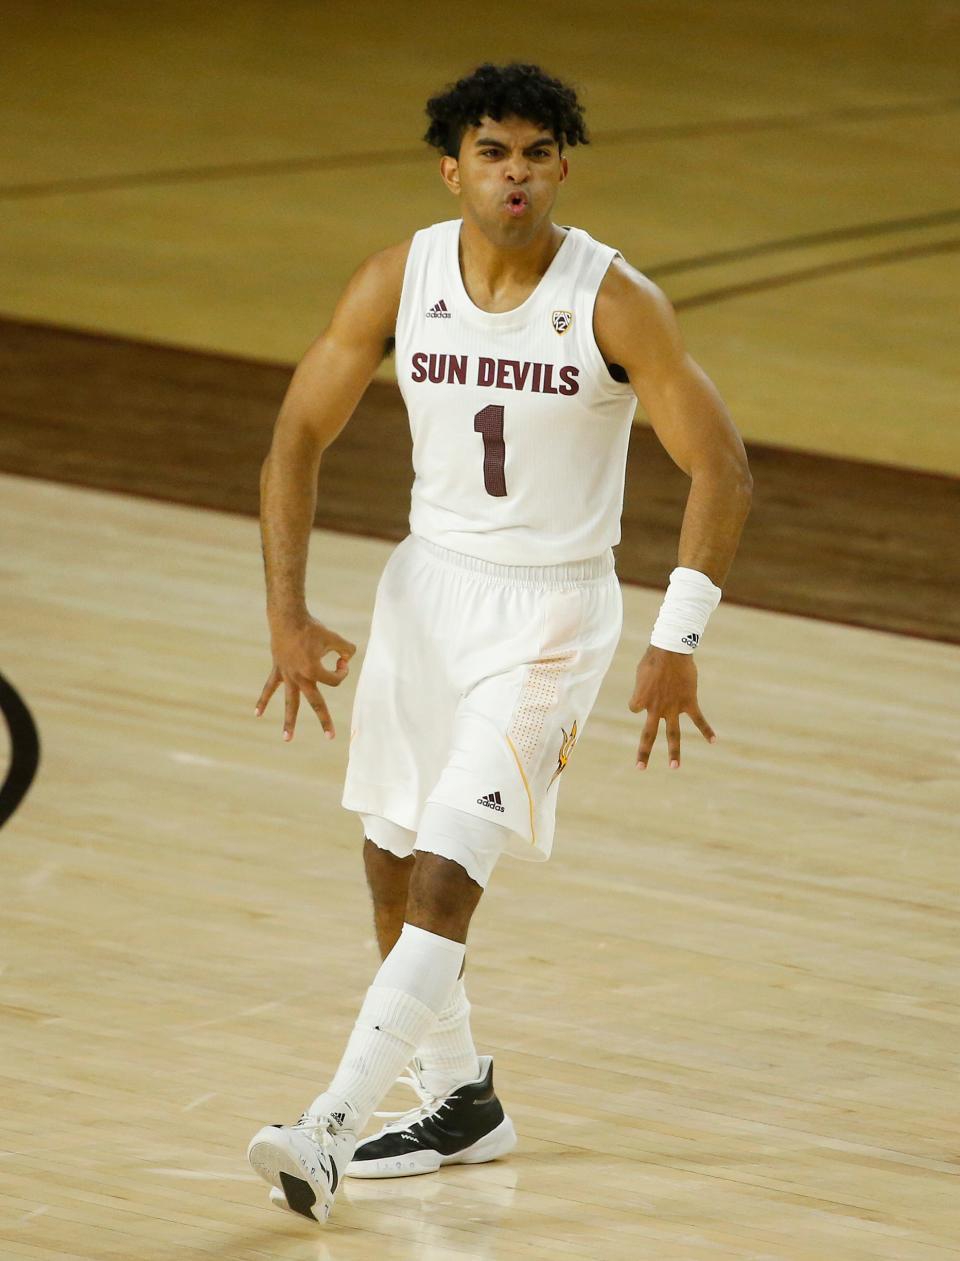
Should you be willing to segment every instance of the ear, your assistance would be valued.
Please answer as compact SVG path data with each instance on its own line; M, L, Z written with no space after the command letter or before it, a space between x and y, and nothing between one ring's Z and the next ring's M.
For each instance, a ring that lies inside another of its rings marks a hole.
M568 175L568 161L566 157L561 157L560 162L560 178L559 182L563 183L566 179Z
M457 159L445 154L440 160L440 174L449 191L455 196L459 196L461 191L459 164Z

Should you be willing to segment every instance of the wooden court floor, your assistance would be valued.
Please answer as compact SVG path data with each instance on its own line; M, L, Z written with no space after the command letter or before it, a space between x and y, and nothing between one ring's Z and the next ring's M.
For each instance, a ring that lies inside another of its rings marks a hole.
M338 806L352 681L332 698L341 737L330 746L308 720L291 746L281 744L276 714L255 722L251 709L266 663L256 525L245 518L0 476L0 532L5 540L0 645L5 672L32 704L43 739L42 773L3 835L0 1256L26 1261L189 1258L465 1261L593 1256L614 1261L947 1261L960 1255L957 1184L957 713L960 655L955 647L728 606L717 614L701 659L702 702L721 739L712 749L687 736L683 770L668 774L661 753L642 779L632 766L639 725L624 704L658 597L628 587L624 639L566 781L556 856L543 868L504 861L479 911L467 961L479 1045L495 1055L499 1089L518 1126L520 1147L508 1161L390 1184L349 1183L327 1228L308 1228L271 1209L243 1154L259 1123L295 1116L332 1066L376 961L353 822ZM362 643L387 543L317 533L309 582L335 627Z

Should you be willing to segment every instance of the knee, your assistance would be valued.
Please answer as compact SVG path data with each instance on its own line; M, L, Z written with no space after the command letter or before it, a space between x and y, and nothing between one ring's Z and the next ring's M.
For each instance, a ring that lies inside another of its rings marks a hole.
M407 922L452 940L465 941L468 925L484 889L457 862L429 852L417 852L405 911Z
M463 865L451 858L429 851L417 851L414 856L411 878L411 890L415 889L421 897L428 898L439 906L447 904L458 904L475 893L478 898L483 889L469 874Z
M371 887L386 893L395 892L399 898L404 895L413 869L414 859L412 855L399 857L365 836L363 850L364 868Z

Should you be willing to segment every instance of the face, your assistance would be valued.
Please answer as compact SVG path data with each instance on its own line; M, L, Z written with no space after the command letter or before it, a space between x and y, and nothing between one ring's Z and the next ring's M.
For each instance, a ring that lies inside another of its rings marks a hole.
M567 176L567 160L561 156L557 142L550 132L537 124L515 117L506 117L498 122L484 117L479 127L467 129L457 158L445 157L441 160L441 173L449 189L460 198L463 218L474 222L491 242L502 248L522 247L534 239L549 218L559 187Z

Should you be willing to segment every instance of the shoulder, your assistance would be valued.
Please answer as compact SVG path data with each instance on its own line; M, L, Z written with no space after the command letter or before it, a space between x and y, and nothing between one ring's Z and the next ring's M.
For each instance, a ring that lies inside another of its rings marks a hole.
M612 260L598 291L594 315L594 330L597 341L608 362L624 363L627 358L636 366L639 358L672 359L683 353L679 330L672 305L658 285L618 255Z
M411 247L412 237L380 250L365 258L351 276L335 309L332 322L334 327L342 323L369 325L382 330L392 330L399 306L407 258Z
M408 238L403 241L384 248L367 257L356 270L349 285L385 293L395 292L398 300L403 281L404 272L413 238Z
M600 286L597 297L597 310L598 318L621 321L625 318L635 321L655 323L666 318L673 319L673 308L663 291L648 277L628 263L621 255L617 254L612 260Z

